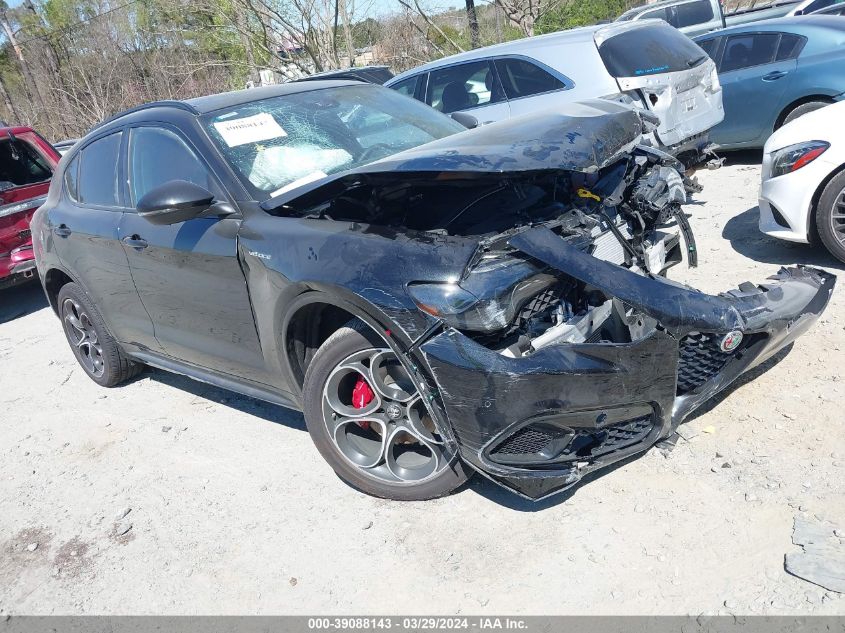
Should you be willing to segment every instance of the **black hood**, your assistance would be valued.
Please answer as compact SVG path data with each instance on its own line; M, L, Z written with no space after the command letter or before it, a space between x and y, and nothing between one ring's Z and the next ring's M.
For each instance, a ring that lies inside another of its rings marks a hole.
M631 150L640 142L645 123L637 111L617 103L599 99L592 100L568 104L554 110L545 110L483 126L410 149L349 171L342 172L288 191L263 203L262 207L268 210L280 207L300 197L326 187L335 194L344 181L358 182L359 176L394 173L497 173L557 170L591 173L609 164L621 154Z

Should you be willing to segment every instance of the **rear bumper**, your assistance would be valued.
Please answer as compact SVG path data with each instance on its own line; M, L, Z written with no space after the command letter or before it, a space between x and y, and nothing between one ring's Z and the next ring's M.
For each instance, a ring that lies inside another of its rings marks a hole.
M10 253L0 256L0 281L8 281L11 277L19 276L27 278L32 277L35 273L36 265L33 248L31 242L13 249Z
M600 288L658 319L663 327L642 339L624 344L603 343L549 346L526 358L509 358L488 349L455 330L448 330L420 347L436 383L438 395L462 457L474 467L511 490L535 500L566 489L588 473L646 449L670 433L695 409L747 370L770 357L808 329L828 304L836 278L825 271L801 267L784 269L760 287L749 284L719 296L711 296L663 281L645 278L572 249L562 259L593 261L568 261L566 273ZM553 267L543 252L544 237L535 228L510 243ZM742 332L742 344L728 352L721 352L720 343L730 333ZM591 265L584 274L578 264Z

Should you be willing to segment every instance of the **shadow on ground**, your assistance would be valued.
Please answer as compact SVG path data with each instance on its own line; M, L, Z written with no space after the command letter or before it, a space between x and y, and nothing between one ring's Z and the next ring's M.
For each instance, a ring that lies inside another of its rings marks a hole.
M135 380L147 378L164 385L190 393L198 397L262 419L271 422L280 424L301 431L306 431L304 417L300 412L277 405L200 382L185 376L158 369L148 368Z
M36 282L31 282L0 291L0 323L5 323L40 310L48 306L48 302L40 284Z
M716 152L725 159L724 165L728 166L735 165L761 165L762 161L763 153L762 149L753 149L749 150L742 150L727 152Z
M845 270L845 265L827 252L822 245L801 244L775 239L764 234L758 229L759 208L755 206L731 218L725 225L722 231L722 237L729 241L734 250L744 256L761 263L785 265L803 264L840 270Z

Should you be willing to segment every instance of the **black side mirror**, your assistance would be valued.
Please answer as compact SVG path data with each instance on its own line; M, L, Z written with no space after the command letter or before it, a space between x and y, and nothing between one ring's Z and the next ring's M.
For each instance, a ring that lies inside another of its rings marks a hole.
M468 129L473 129L478 127L479 123L478 119L474 116L470 114L463 112L453 112L450 116L454 120L462 125Z
M214 195L202 187L183 180L173 180L157 187L146 193L137 203L138 214L153 224L160 225L174 224L198 217L208 210L214 202Z

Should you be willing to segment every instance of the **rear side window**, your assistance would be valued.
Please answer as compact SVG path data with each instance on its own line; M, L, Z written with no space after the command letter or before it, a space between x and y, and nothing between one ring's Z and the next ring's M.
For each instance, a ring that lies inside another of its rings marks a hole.
M119 154L122 134L118 132L102 138L88 145L81 151L80 166L78 180L78 194L77 199L84 204L98 206L118 206L119 202L117 182L118 182L118 170Z
M797 58L806 42L806 38L797 35L784 33L781 37L776 57L776 61L782 61Z
M599 47L599 53L609 73L614 77L633 77L686 70L706 60L707 56L694 42L671 26L654 23L620 33L605 40Z
M0 139L0 191L22 186L47 181L52 175L52 168L44 156L32 144L21 138L4 135Z
M509 100L561 89L565 87L564 83L539 66L526 60L510 58L494 60L505 94Z
M492 67L487 60L456 65L431 72L426 100L428 104L446 114L502 101L503 97L496 88L495 79Z
M720 72L729 72L773 62L780 37L780 33L755 33L731 36L727 38L725 49L719 69Z
M667 22L669 21L667 10L665 7L643 12L640 19L659 19L663 20Z
M696 1L684 4L678 5L674 8L674 15L670 22L674 27L678 28L705 23L713 20L714 16L711 1L709 0L696 0Z
M401 94L411 97L414 97L420 76L418 75L399 82L390 86L390 88Z

